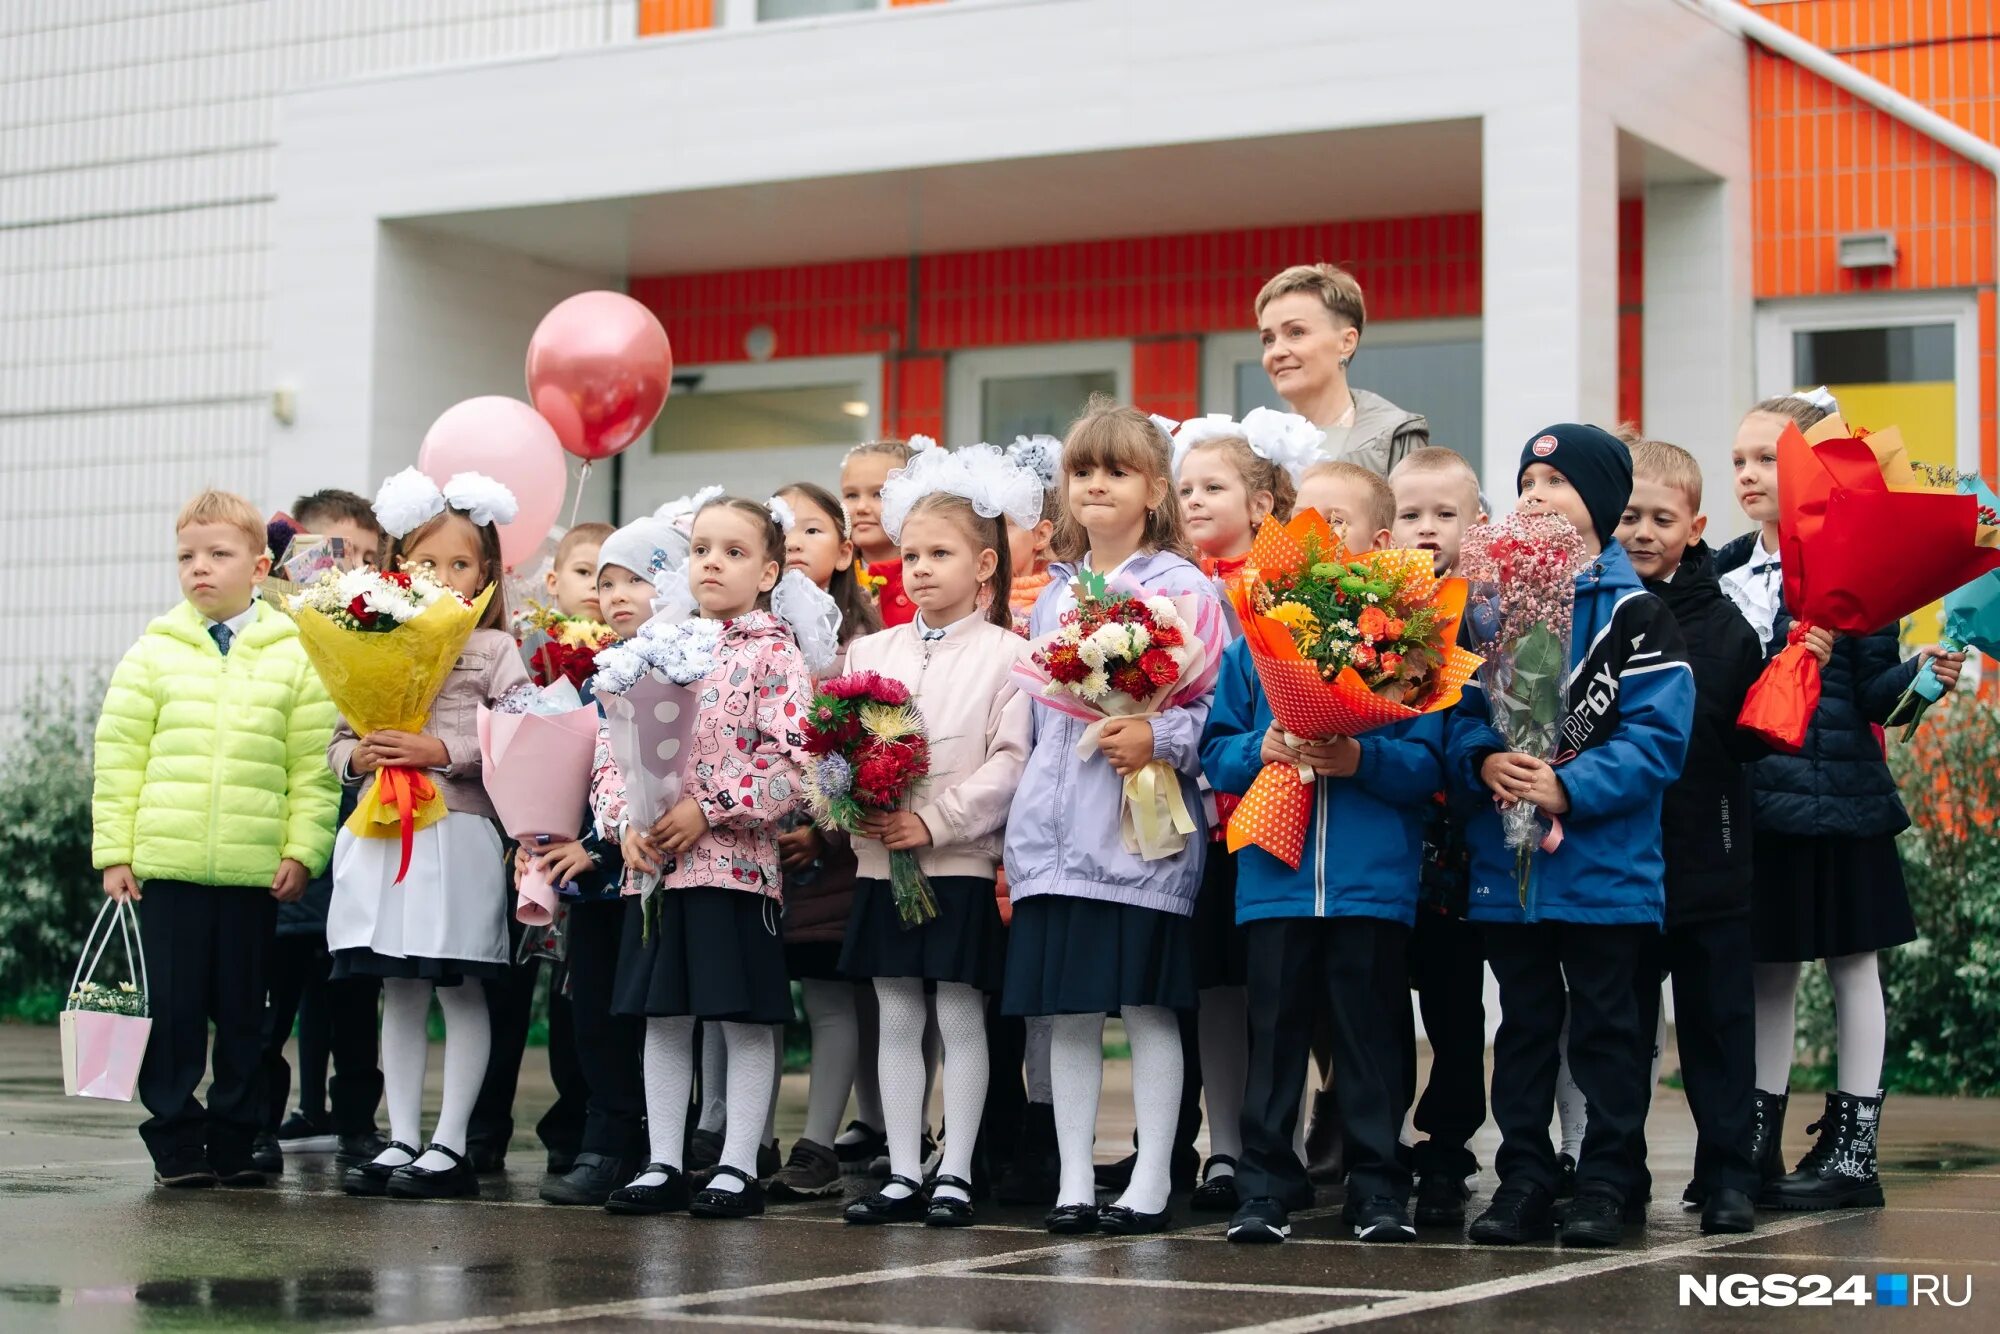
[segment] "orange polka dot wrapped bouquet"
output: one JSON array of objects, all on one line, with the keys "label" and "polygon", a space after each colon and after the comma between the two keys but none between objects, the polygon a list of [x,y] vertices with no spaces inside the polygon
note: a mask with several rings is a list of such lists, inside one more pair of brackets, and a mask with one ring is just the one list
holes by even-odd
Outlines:
[{"label": "orange polka dot wrapped bouquet", "polygon": [[[1317,741],[1362,733],[1451,707],[1482,660],[1456,644],[1467,592],[1464,580],[1436,577],[1428,550],[1397,550],[1349,553],[1318,512],[1306,509],[1287,523],[1267,522],[1259,528],[1247,565],[1228,585],[1247,647],[1275,719],[1293,738]],[[1229,819],[1227,846],[1232,852],[1254,843],[1295,868],[1300,864],[1311,803],[1305,789],[1315,778],[1309,767],[1273,764],[1263,768]]]}]

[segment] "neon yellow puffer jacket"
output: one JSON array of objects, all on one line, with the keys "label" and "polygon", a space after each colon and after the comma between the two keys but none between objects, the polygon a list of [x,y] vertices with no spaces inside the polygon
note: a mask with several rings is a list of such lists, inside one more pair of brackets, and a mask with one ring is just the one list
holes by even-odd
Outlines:
[{"label": "neon yellow puffer jacket", "polygon": [[99,868],[130,864],[139,880],[168,879],[220,885],[269,886],[283,857],[296,860],[316,875],[328,862],[334,835],[339,789],[324,756],[337,716],[286,615],[261,604],[224,659],[209,635],[207,618],[186,601],[153,622],[120,662],[109,685],[95,737],[93,862]]}]

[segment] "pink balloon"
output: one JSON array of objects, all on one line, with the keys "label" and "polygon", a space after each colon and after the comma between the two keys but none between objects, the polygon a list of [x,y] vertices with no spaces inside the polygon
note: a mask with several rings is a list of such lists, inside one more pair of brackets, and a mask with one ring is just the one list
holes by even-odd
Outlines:
[{"label": "pink balloon", "polygon": [[568,481],[562,448],[551,425],[529,405],[505,396],[483,396],[463,401],[446,410],[427,431],[419,451],[418,468],[441,485],[457,472],[479,471],[511,489],[520,507],[514,521],[499,526],[503,564],[510,568],[534,552],[547,536],[559,514]]},{"label": "pink balloon", "polygon": [[574,295],[555,306],[540,322],[531,340],[525,365],[529,399],[554,429],[562,448],[588,463],[617,455],[639,438],[655,420],[670,390],[673,363],[669,341],[657,318],[643,305],[620,292],[594,291]]}]

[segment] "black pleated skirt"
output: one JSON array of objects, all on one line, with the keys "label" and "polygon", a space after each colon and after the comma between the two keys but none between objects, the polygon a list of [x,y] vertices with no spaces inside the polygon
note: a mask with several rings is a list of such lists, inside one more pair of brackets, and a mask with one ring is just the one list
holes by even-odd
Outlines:
[{"label": "black pleated skirt", "polygon": [[443,959],[420,956],[401,957],[382,954],[367,948],[352,948],[333,952],[330,977],[335,980],[362,978],[423,980],[439,987],[455,986],[470,978],[483,981],[501,978],[508,973],[510,965],[504,962],[458,959]]},{"label": "black pleated skirt", "polygon": [[694,1016],[709,1020],[779,1025],[792,1019],[792,1007],[783,943],[776,930],[777,902],[753,892],[717,886],[655,890],[647,904],[637,897],[629,898],[621,937],[612,998],[612,1013],[650,1017]]},{"label": "black pleated skirt", "polygon": [[1005,979],[1006,935],[1000,919],[994,880],[980,877],[936,877],[930,881],[939,916],[921,925],[905,928],[897,911],[890,881],[858,878],[840,963],[843,974],[858,979],[882,977],[918,977],[929,981],[962,983],[989,994],[1000,989]]},{"label": "black pleated skirt", "polygon": [[1235,896],[1237,865],[1235,856],[1228,853],[1220,843],[1209,844],[1193,917],[1192,948],[1195,985],[1199,989],[1245,986],[1247,982],[1247,957],[1243,934],[1236,921]]},{"label": "black pleated skirt", "polygon": [[1862,837],[1796,836],[1758,829],[1753,844],[1755,879],[1752,914],[1754,960],[1761,963],[1802,962],[1886,949],[1915,940],[1917,932],[1893,835]]},{"label": "black pleated skirt", "polygon": [[1183,1010],[1195,1008],[1197,997],[1192,958],[1192,918],[1114,902],[1051,893],[1014,899],[1002,1009],[1005,1015],[1112,1014],[1127,1006],[1163,1006]]}]

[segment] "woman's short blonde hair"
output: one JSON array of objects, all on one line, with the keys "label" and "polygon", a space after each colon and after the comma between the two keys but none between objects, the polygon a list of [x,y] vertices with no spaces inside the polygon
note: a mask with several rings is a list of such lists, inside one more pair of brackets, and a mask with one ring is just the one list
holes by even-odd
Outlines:
[{"label": "woman's short blonde hair", "polygon": [[1365,300],[1361,286],[1351,273],[1335,264],[1323,263],[1287,267],[1265,283],[1254,302],[1254,318],[1260,320],[1268,304],[1279,297],[1295,293],[1308,293],[1316,297],[1334,318],[1336,322],[1354,328],[1358,334],[1364,329],[1366,320]]}]

